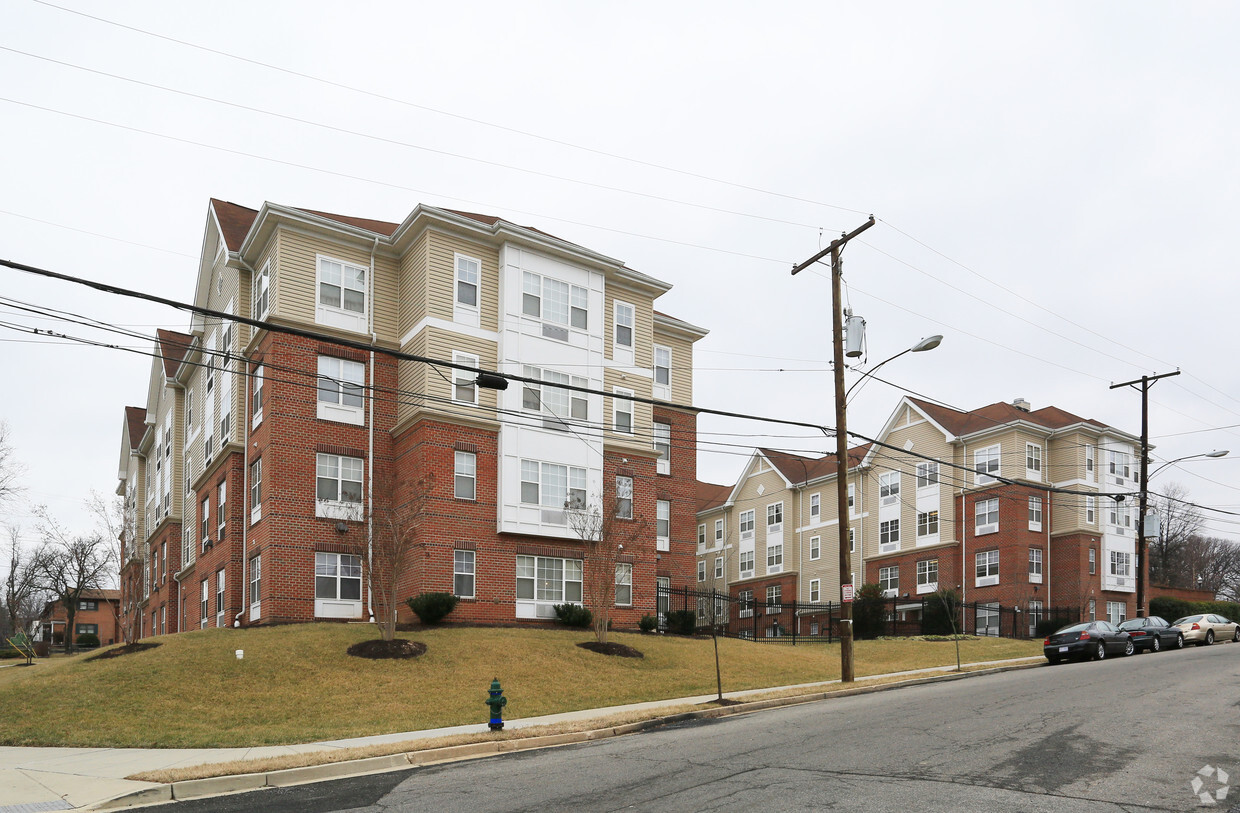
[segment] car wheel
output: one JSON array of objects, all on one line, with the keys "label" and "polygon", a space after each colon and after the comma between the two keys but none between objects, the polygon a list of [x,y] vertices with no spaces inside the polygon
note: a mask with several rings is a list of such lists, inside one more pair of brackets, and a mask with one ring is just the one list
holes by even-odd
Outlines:
[{"label": "car wheel", "polygon": [[1159,652],[1161,649],[1161,640],[1159,636],[1155,635],[1152,640],[1151,647],[1151,651],[1155,652]]},{"label": "car wheel", "polygon": [[1095,660],[1101,660],[1105,659],[1106,655],[1105,644],[1102,642],[1098,642],[1095,653]]},{"label": "car wheel", "polygon": [[1214,641],[1214,634],[1212,629],[1207,631],[1205,639],[1205,643],[1207,646],[1212,644]]},{"label": "car wheel", "polygon": [[1240,643],[1240,625],[1238,625],[1235,630],[1233,636],[1233,642]]},{"label": "car wheel", "polygon": [[1129,656],[1133,655],[1135,650],[1135,646],[1131,639],[1128,639],[1124,652],[1124,656]]},{"label": "car wheel", "polygon": [[1184,638],[1182,634],[1178,634],[1175,645],[1177,649],[1182,649],[1184,646]]},{"label": "car wheel", "polygon": [[1047,659],[1050,665],[1056,665],[1060,663],[1060,658],[1056,656],[1047,656]]}]

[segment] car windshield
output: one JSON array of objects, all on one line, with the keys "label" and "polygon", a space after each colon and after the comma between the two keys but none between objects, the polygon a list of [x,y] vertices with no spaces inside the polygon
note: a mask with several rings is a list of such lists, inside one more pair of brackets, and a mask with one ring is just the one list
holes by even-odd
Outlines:
[{"label": "car windshield", "polygon": [[1071,632],[1083,631],[1089,628],[1089,623],[1079,623],[1081,624],[1070,625],[1059,630],[1054,634],[1059,634]]},{"label": "car windshield", "polygon": [[1181,618],[1174,622],[1176,626],[1177,625],[1199,622],[1203,617],[1199,615],[1190,616]]},{"label": "car windshield", "polygon": [[1138,618],[1135,619],[1131,619],[1123,622],[1119,625],[1119,629],[1124,630],[1133,630],[1142,628],[1148,619]]}]

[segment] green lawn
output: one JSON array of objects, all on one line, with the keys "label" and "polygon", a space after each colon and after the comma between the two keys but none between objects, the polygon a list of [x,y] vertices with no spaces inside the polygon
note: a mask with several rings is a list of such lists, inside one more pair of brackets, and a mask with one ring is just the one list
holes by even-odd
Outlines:
[{"label": "green lawn", "polygon": [[[715,677],[711,640],[615,633],[609,638],[641,650],[645,659],[606,657],[574,646],[591,638],[588,632],[548,629],[438,628],[401,634],[428,645],[427,654],[410,661],[373,661],[346,656],[347,646],[376,636],[370,625],[304,624],[246,630],[211,629],[149,639],[163,644],[155,650],[89,663],[86,655],[0,670],[1,744],[57,746],[212,747],[287,744],[486,722],[486,693],[492,678],[499,677],[509,700],[506,717],[528,717],[563,711],[713,693]],[[839,677],[838,645],[774,645],[720,639],[724,692],[834,679]],[[955,663],[955,648],[951,642],[863,641],[856,644],[856,675],[862,676]],[[1041,655],[1041,642],[969,638],[960,644],[963,662]]]}]

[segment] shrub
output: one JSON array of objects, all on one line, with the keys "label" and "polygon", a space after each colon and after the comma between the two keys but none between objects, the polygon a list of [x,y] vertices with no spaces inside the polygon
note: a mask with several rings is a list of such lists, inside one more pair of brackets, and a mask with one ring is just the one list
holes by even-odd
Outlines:
[{"label": "shrub", "polygon": [[62,630],[53,632],[52,640],[53,644],[59,645],[64,642],[64,634]]},{"label": "shrub", "polygon": [[592,626],[593,618],[591,611],[582,605],[568,603],[554,606],[554,610],[560,623],[566,626],[574,628],[586,628]]},{"label": "shrub", "polygon": [[857,595],[853,608],[853,633],[855,639],[874,639],[885,631],[885,621],[890,602],[883,597],[881,588],[876,583],[865,584],[857,591]]},{"label": "shrub", "polygon": [[649,633],[654,631],[657,627],[657,619],[648,613],[639,620],[639,628],[644,633]]},{"label": "shrub", "polygon": [[84,633],[76,636],[76,645],[83,647],[97,647],[101,644],[98,636],[92,633]]},{"label": "shrub", "polygon": [[449,593],[439,592],[429,592],[407,599],[407,604],[423,624],[437,624],[453,610],[459,601],[458,597]]},{"label": "shrub", "polygon": [[928,596],[926,600],[925,611],[922,622],[922,635],[950,636],[959,632],[961,603],[959,594],[955,590],[948,588],[943,588]]},{"label": "shrub", "polygon": [[1041,621],[1035,627],[1035,636],[1044,638],[1049,636],[1068,624],[1064,619],[1047,618]]},{"label": "shrub", "polygon": [[1195,612],[1194,608],[1196,603],[1173,597],[1161,596],[1151,599],[1149,603],[1151,615],[1159,616],[1170,622]]},{"label": "shrub", "polygon": [[687,635],[693,635],[696,630],[696,616],[694,610],[685,610],[671,611],[666,614],[667,631],[674,634]]}]

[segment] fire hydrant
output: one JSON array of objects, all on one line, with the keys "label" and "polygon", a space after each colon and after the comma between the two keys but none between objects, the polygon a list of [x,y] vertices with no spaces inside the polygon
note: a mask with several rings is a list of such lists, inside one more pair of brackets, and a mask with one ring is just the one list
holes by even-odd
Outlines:
[{"label": "fire hydrant", "polygon": [[502,717],[502,711],[508,700],[503,695],[503,691],[499,681],[496,677],[491,684],[488,698],[484,701],[490,708],[489,730],[498,732],[504,728],[504,723]]}]

